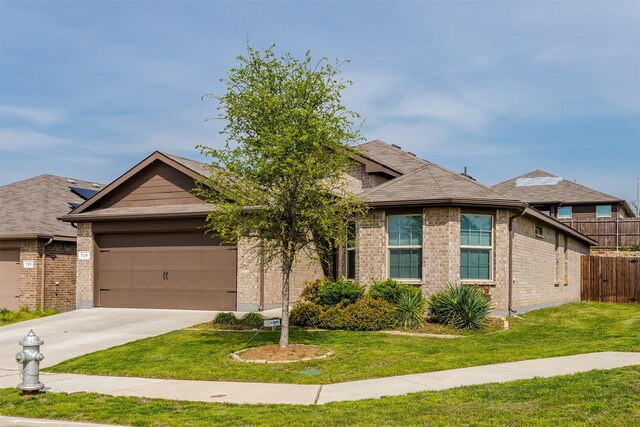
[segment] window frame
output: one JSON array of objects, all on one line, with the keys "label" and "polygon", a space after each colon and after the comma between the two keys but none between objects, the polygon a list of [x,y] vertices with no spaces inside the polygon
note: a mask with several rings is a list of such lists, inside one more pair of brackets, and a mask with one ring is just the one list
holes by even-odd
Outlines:
[{"label": "window frame", "polygon": [[495,267],[494,257],[495,251],[495,214],[475,213],[468,212],[470,213],[461,213],[460,220],[460,225],[462,225],[462,216],[480,216],[489,217],[491,221],[491,246],[471,245],[463,245],[461,241],[462,239],[462,227],[460,227],[460,236],[459,240],[460,244],[460,251],[459,255],[460,269],[461,271],[462,265],[461,261],[462,257],[462,250],[465,249],[488,250],[489,254],[489,278],[485,279],[469,278],[462,278],[462,272],[460,271],[460,278],[462,283],[493,283],[495,275],[494,271]]},{"label": "window frame", "polygon": [[[596,218],[611,218],[613,212],[612,205],[596,205]],[[609,211],[608,215],[600,215],[598,212],[598,208],[600,208],[601,207],[608,207],[609,209]]]},{"label": "window frame", "polygon": [[[387,248],[386,252],[387,266],[387,277],[402,282],[418,283],[423,281],[423,271],[422,267],[424,255],[424,214],[420,213],[416,213],[414,214],[396,214],[386,215],[386,239],[385,239]],[[419,217],[421,222],[421,234],[420,245],[391,245],[389,237],[389,220],[394,217]],[[392,250],[402,250],[405,249],[420,249],[420,254],[418,267],[419,277],[407,278],[399,278],[391,276],[391,254]]]},{"label": "window frame", "polygon": [[[355,222],[350,222],[347,226],[347,241],[345,245],[345,268],[346,278],[350,280],[355,280],[356,276],[356,267],[357,263],[356,254],[356,238],[357,228]],[[353,253],[353,276],[350,275],[350,253]],[[351,239],[351,227],[353,230],[353,239]]]},{"label": "window frame", "polygon": [[[559,219],[572,219],[573,215],[573,211],[572,206],[559,206],[556,211],[556,218]],[[568,216],[561,216],[560,214],[560,210],[563,209],[569,209],[570,211]]]}]

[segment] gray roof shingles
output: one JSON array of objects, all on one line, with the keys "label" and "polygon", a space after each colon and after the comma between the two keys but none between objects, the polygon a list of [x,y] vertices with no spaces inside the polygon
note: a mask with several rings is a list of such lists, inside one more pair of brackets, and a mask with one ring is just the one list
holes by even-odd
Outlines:
[{"label": "gray roof shingles", "polygon": [[420,158],[392,145],[376,139],[356,146],[356,151],[360,151],[363,155],[400,172],[406,174],[413,172],[430,163]]},{"label": "gray roof shingles", "polygon": [[0,188],[0,238],[21,235],[32,235],[76,237],[76,230],[71,224],[60,221],[57,217],[67,214],[71,209],[69,202],[76,203],[83,203],[83,199],[71,191],[69,187],[75,187],[98,190],[104,186],[99,183],[100,188],[95,188],[92,182],[76,179],[45,174],[32,178],[5,185]]},{"label": "gray roof shingles", "polygon": [[494,185],[491,188],[508,196],[517,198],[530,203],[558,202],[567,204],[572,203],[605,202],[621,202],[621,199],[564,179],[553,185],[540,185],[516,186],[517,180],[521,178],[530,178],[553,177],[555,176],[542,170],[536,170]]},{"label": "gray roof shingles", "polygon": [[375,140],[358,146],[366,148],[366,155],[372,159],[384,162],[404,172],[403,176],[371,189],[358,195],[362,200],[368,203],[374,203],[443,200],[447,199],[460,200],[466,199],[508,202],[512,199],[463,175],[447,169],[441,166],[416,157],[402,150],[378,140]]}]

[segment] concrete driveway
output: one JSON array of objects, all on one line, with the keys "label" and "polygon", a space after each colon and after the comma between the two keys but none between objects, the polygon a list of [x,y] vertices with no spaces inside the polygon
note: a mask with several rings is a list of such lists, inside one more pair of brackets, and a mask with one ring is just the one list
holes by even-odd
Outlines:
[{"label": "concrete driveway", "polygon": [[40,367],[52,366],[70,358],[124,344],[136,340],[159,335],[196,324],[211,321],[217,312],[210,311],[133,309],[93,308],[73,311],[43,318],[26,321],[0,327],[0,376],[15,374],[18,368],[14,355],[22,348],[17,343],[32,329],[46,343],[40,348],[45,357]]}]

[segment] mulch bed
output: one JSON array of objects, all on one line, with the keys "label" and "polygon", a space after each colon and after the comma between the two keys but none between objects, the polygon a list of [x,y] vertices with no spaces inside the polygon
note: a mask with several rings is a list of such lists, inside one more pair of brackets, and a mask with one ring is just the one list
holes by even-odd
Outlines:
[{"label": "mulch bed", "polygon": [[273,344],[252,348],[247,350],[234,353],[234,359],[246,362],[263,363],[283,363],[309,360],[327,357],[334,353],[313,345],[295,344],[290,344],[286,349],[280,349],[279,344]]}]

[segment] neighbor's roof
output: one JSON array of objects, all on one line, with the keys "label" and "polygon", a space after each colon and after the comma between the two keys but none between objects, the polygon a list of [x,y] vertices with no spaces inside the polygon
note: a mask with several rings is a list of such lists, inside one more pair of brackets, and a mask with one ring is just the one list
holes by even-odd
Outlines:
[{"label": "neighbor's roof", "polygon": [[69,187],[94,191],[101,189],[103,185],[87,181],[45,174],[25,180],[5,185],[0,188],[0,238],[34,238],[38,236],[47,237],[57,236],[64,237],[76,237],[76,229],[70,224],[61,221],[56,218],[71,211],[70,203],[80,204],[86,200],[73,191]]},{"label": "neighbor's roof", "polygon": [[574,204],[597,203],[607,202],[608,203],[623,203],[623,208],[631,211],[624,200],[568,180],[562,178],[541,170],[536,170],[528,173],[494,185],[491,188],[508,196],[518,198],[532,204]]},{"label": "neighbor's roof", "polygon": [[389,144],[377,139],[358,145],[355,149],[363,154],[363,155],[400,172],[406,174],[413,172],[429,163],[429,162],[420,158],[413,154],[403,150],[398,146]]},{"label": "neighbor's roof", "polygon": [[461,174],[454,172],[436,164],[423,161],[423,166],[408,174],[371,189],[359,195],[361,199],[371,206],[390,206],[436,204],[444,204],[519,207],[524,207],[526,204],[518,200],[507,197]]}]

